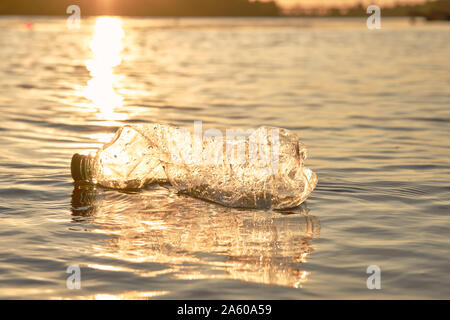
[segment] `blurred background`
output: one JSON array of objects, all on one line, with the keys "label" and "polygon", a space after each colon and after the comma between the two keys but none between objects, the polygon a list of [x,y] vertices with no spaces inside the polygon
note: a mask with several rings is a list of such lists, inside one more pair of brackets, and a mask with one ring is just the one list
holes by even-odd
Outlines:
[{"label": "blurred background", "polygon": [[[450,156],[450,46],[449,1],[423,1],[281,0],[277,1],[217,0],[132,0],[49,1],[4,0],[0,1],[0,285],[0,298],[89,299],[167,298],[188,299],[326,299],[450,298],[449,268]],[[74,185],[70,175],[70,159],[75,152],[92,151],[109,141],[121,125],[162,121],[192,129],[194,120],[202,120],[204,129],[245,129],[268,125],[292,129],[310,149],[307,165],[318,174],[319,184],[306,203],[288,212],[230,209],[177,194],[166,186],[150,186],[141,191],[120,192],[87,185]],[[381,290],[368,290],[366,268],[372,264],[381,267]],[[381,29],[368,30],[366,8],[372,4],[381,6]],[[81,290],[70,290],[65,286],[70,264],[81,267]],[[80,6],[79,25],[70,20],[75,11],[65,12],[70,5]]]},{"label": "blurred background", "polygon": [[394,16],[425,17],[430,20],[450,20],[450,4],[448,0],[315,0],[217,0],[131,0],[127,1],[117,0],[62,0],[58,1],[50,0],[3,0],[0,6],[0,14],[27,15],[54,15],[61,16],[69,5],[77,5],[83,9],[83,14],[88,16],[93,15],[149,16],[292,16],[364,16],[369,5],[376,5],[382,8],[384,16]]}]

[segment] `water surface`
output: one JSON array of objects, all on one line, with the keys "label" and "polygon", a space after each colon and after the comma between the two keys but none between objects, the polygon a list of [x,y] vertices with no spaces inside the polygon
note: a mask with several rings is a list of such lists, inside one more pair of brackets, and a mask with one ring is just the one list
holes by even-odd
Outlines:
[{"label": "water surface", "polygon": [[[1,17],[0,22],[0,238],[0,298],[205,298],[282,299],[329,298],[450,298],[449,264],[450,159],[450,24],[440,23],[410,25],[408,21],[383,19],[383,29],[371,32],[360,19],[179,19],[83,18],[81,29],[67,30],[65,19],[41,17]],[[139,192],[121,192],[88,186],[74,186],[69,172],[72,153],[93,150],[109,140],[117,128],[125,124],[163,121],[190,128],[195,120],[202,120],[204,128],[254,128],[263,125],[284,127],[298,133],[311,152],[306,165],[318,173],[319,185],[305,204],[288,212],[231,209],[173,193],[166,186],[151,186]],[[66,289],[67,269],[71,265],[81,266],[81,290]],[[368,290],[366,284],[368,265],[381,267],[381,290]],[[33,22],[32,28],[25,27],[27,19]]]}]

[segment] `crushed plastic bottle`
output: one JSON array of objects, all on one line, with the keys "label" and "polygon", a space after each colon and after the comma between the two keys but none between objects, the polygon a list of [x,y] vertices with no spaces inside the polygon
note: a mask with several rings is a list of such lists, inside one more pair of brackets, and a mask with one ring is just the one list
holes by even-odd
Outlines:
[{"label": "crushed plastic bottle", "polygon": [[204,136],[195,129],[193,134],[187,130],[164,124],[146,124],[142,125],[125,126],[119,129],[111,142],[106,144],[94,155],[83,156],[76,153],[72,159],[72,176],[74,180],[83,180],[106,187],[117,189],[138,189],[152,183],[169,183],[179,192],[231,207],[286,209],[296,207],[306,200],[317,184],[317,175],[303,165],[307,155],[307,148],[299,140],[298,136],[286,129],[270,127],[261,127],[254,131],[245,133],[233,131],[224,138],[219,130],[207,130]]}]

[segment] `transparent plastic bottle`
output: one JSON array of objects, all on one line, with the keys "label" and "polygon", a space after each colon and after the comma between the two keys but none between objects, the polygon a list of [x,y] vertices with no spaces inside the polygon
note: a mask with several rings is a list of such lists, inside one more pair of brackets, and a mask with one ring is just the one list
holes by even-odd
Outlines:
[{"label": "transparent plastic bottle", "polygon": [[120,128],[111,142],[105,145],[94,155],[83,156],[76,153],[72,159],[72,176],[74,180],[83,180],[106,187],[118,189],[137,189],[152,183],[170,183],[177,191],[199,198],[231,207],[286,209],[296,207],[306,200],[317,184],[317,175],[303,165],[307,155],[307,149],[295,134],[285,129],[269,127],[261,127],[251,132],[222,136],[218,130],[201,133],[196,132],[192,133],[187,130],[164,124],[131,125]]}]

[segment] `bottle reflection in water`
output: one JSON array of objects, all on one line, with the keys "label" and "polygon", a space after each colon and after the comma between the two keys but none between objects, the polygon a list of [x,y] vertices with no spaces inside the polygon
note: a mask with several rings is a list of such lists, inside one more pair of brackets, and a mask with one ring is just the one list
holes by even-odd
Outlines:
[{"label": "bottle reflection in water", "polygon": [[[92,245],[93,254],[100,259],[105,256],[105,264],[116,260],[111,269],[127,267],[127,272],[132,272],[144,279],[163,277],[171,273],[171,278],[187,280],[198,279],[232,279],[249,282],[295,287],[304,286],[312,274],[303,269],[303,265],[316,248],[312,246],[312,241],[320,236],[320,220],[310,214],[305,202],[290,212],[286,212],[237,209],[218,206],[212,203],[199,201],[184,195],[178,196],[174,194],[167,188],[156,185],[139,192],[126,194],[95,188],[84,185],[74,189],[72,204],[78,203],[81,207],[73,207],[74,222],[78,220],[80,212],[89,208],[91,225],[99,229],[96,233],[111,236],[106,240]],[[165,266],[157,271],[144,271],[139,264],[154,263]]]}]

